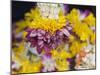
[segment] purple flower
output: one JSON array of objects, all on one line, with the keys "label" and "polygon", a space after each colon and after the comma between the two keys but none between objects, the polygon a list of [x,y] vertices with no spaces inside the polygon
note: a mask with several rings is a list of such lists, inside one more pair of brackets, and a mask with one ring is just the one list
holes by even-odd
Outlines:
[{"label": "purple flower", "polygon": [[26,37],[26,41],[30,42],[31,43],[31,47],[36,47],[37,48],[37,52],[40,53],[43,51],[41,50],[45,50],[45,52],[49,52],[49,51],[58,47],[62,42],[67,40],[70,34],[66,27],[62,28],[64,29],[58,30],[52,35],[51,33],[44,31],[46,30],[38,29],[28,29],[26,30],[28,33]]}]

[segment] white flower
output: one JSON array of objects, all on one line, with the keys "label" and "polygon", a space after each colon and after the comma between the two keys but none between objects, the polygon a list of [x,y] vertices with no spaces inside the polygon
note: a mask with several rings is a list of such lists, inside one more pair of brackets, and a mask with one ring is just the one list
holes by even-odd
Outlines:
[{"label": "white flower", "polygon": [[37,5],[40,10],[41,16],[47,18],[54,19],[58,19],[58,15],[60,10],[63,10],[61,6],[62,5],[57,4],[43,3],[37,3]]},{"label": "white flower", "polygon": [[[74,68],[79,69],[90,69],[95,68],[95,46],[91,44],[87,43],[89,44],[81,50],[84,50],[86,53],[85,57],[81,57],[81,65],[80,65]],[[77,55],[76,57],[78,60],[79,56],[79,55]]]},{"label": "white flower", "polygon": [[82,58],[82,61],[86,64],[84,66],[88,68],[94,68],[95,66],[95,46],[90,44],[85,48],[86,53],[87,52],[86,56]]},{"label": "white flower", "polygon": [[48,72],[49,71],[50,72],[55,70],[55,68],[56,64],[54,60],[48,57],[44,57],[42,64],[43,64],[44,68],[43,67],[43,72]]},{"label": "white flower", "polygon": [[90,52],[92,50],[93,46],[94,45],[89,44],[89,45],[85,47],[85,51],[88,52]]}]

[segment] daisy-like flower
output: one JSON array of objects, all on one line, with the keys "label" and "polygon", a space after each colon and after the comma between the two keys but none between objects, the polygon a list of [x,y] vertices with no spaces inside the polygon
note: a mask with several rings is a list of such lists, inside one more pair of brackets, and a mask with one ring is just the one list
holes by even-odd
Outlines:
[{"label": "daisy-like flower", "polygon": [[[88,68],[93,68],[95,67],[95,46],[90,44],[85,48],[85,50],[87,53],[87,55],[82,59],[84,63],[85,62],[86,63]],[[90,67],[88,67],[88,66],[89,66]]]},{"label": "daisy-like flower", "polygon": [[40,10],[41,16],[47,18],[54,19],[58,19],[58,18],[59,14],[58,16],[60,10],[62,10],[63,11],[60,4],[56,4],[46,3],[37,3],[37,5]]},{"label": "daisy-like flower", "polygon": [[43,69],[41,70],[44,72],[50,72],[55,71],[56,63],[55,62],[50,56],[44,55],[42,58]]},{"label": "daisy-like flower", "polygon": [[95,68],[95,46],[90,44],[89,44],[82,49],[84,50],[80,50],[82,51],[78,54],[77,53],[76,62],[76,67],[74,68],[79,69],[86,69]]}]

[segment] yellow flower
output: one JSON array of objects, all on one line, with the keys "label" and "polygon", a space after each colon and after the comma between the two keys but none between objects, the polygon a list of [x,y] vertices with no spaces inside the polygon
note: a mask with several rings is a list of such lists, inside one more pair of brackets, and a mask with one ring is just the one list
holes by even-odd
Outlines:
[{"label": "yellow flower", "polygon": [[25,49],[26,50],[24,46],[25,46],[24,42],[21,43],[17,45],[19,46],[12,49],[13,51],[13,55],[15,56],[12,56],[12,59],[18,61],[19,63],[25,61],[27,59],[25,55],[25,51],[26,53]]},{"label": "yellow flower", "polygon": [[14,54],[18,54],[24,52],[25,49],[24,44],[25,46],[24,42],[19,43],[17,44],[18,43],[14,44],[18,46],[19,47],[14,47],[12,50],[16,53]]},{"label": "yellow flower", "polygon": [[[39,29],[37,28],[45,30],[52,33],[53,34],[56,30],[60,29],[66,25],[66,16],[63,15],[63,14],[58,17],[60,18],[56,19],[45,18],[41,16],[38,8],[34,9],[32,9],[31,12],[25,14],[25,23],[30,27],[28,28],[32,28]],[[60,12],[59,11],[59,13],[60,13]]]},{"label": "yellow flower", "polygon": [[80,52],[83,47],[87,45],[87,43],[81,43],[77,41],[73,41],[69,49],[70,49],[70,50],[72,54],[72,56],[74,56]]},{"label": "yellow flower", "polygon": [[20,70],[19,73],[31,73],[40,72],[41,66],[41,61],[35,62],[30,62],[27,60],[25,61],[24,61],[21,63],[22,65]]},{"label": "yellow flower", "polygon": [[95,26],[95,22],[96,24],[95,20],[96,21],[94,16],[91,12],[85,19],[82,20],[90,26]]},{"label": "yellow flower", "polygon": [[51,51],[52,55],[52,58],[55,59],[59,58],[63,59],[70,58],[72,57],[70,53],[63,49],[59,51],[57,50],[53,50]]},{"label": "yellow flower", "polygon": [[90,26],[94,26],[95,24],[95,18],[91,12],[86,18],[81,21],[80,18],[80,14],[78,10],[76,9],[72,9],[72,11],[66,16],[67,20],[72,24],[69,25],[71,25],[73,29],[72,28],[73,32],[75,32],[77,34],[80,39],[80,40],[85,41],[90,38],[90,37],[93,32],[92,31],[88,26],[89,25]]},{"label": "yellow flower", "polygon": [[60,17],[58,20],[46,18],[38,18],[38,20],[36,20],[32,21],[29,25],[30,28],[33,28],[38,29],[39,28],[47,31],[52,33],[53,34],[56,30],[60,29],[66,25],[64,19],[64,17]]},{"label": "yellow flower", "polygon": [[[17,51],[18,52],[14,52],[14,57],[11,59],[17,61],[20,65],[21,68],[20,69],[18,72],[19,73],[29,73],[40,72],[41,66],[41,61],[39,60],[40,61],[36,61],[32,62],[27,59],[24,55],[23,52],[24,54],[23,49],[24,49],[23,46],[20,47],[16,49]],[[19,49],[19,50],[18,51],[18,49]],[[34,58],[33,57],[33,59],[34,59]]]},{"label": "yellow flower", "polygon": [[22,31],[27,27],[27,23],[23,20],[22,21],[16,22],[17,30],[16,28],[16,33],[18,33]]},{"label": "yellow flower", "polygon": [[26,13],[25,14],[25,20],[31,21],[39,18],[40,17],[41,17],[40,13],[38,8],[33,9],[35,8],[31,9],[31,11]]},{"label": "yellow flower", "polygon": [[71,58],[72,57],[70,53],[65,50],[61,50],[59,54],[60,58],[64,59],[69,58]]},{"label": "yellow flower", "polygon": [[83,23],[79,23],[78,25],[78,23],[74,26],[73,30],[80,38],[80,40],[85,41],[88,39],[89,39],[90,35],[91,37],[92,31],[87,25],[88,24]]},{"label": "yellow flower", "polygon": [[72,26],[76,24],[76,23],[80,21],[79,18],[80,15],[78,10],[74,8],[73,8],[69,14],[67,16],[66,14],[66,19],[70,22]]},{"label": "yellow flower", "polygon": [[69,62],[65,59],[70,58],[72,57],[70,53],[62,49],[63,50],[58,51],[56,50],[52,50],[52,57],[56,62],[56,67],[58,71],[70,70],[69,69]]},{"label": "yellow flower", "polygon": [[58,59],[60,60],[56,60],[57,67],[56,65],[56,67],[58,71],[62,71],[69,70],[69,62],[66,61],[66,59]]}]

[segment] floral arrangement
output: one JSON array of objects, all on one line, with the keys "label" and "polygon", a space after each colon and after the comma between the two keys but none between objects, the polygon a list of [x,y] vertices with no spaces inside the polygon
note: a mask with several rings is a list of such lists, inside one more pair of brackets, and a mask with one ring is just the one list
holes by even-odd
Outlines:
[{"label": "floral arrangement", "polygon": [[37,3],[36,7],[31,9],[30,12],[25,13],[25,15],[24,19],[17,22],[13,24],[12,35],[12,74],[19,73],[28,73],[47,72],[64,71],[71,70],[90,69],[94,69],[95,67],[95,42],[96,38],[95,37],[96,33],[95,26],[96,20],[94,15],[91,11],[87,10],[82,10],[74,8],[69,12],[67,4],[61,4],[41,3]]}]

